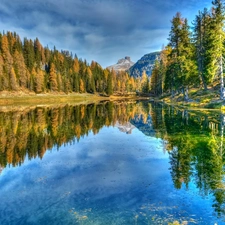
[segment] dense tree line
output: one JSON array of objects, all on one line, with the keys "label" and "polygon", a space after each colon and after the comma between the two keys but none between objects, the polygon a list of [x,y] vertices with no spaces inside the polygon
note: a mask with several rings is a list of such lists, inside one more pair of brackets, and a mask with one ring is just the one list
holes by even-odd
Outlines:
[{"label": "dense tree line", "polygon": [[85,92],[94,93],[96,92],[110,95],[116,92],[124,93],[136,90],[138,80],[131,77],[125,72],[121,72],[109,71],[108,69],[104,69],[96,62],[92,61],[90,65],[85,60],[79,59],[75,54],[74,58],[73,55],[67,51],[59,51],[54,47],[53,51],[47,47],[43,47],[37,38],[33,41],[26,38],[22,41],[17,33],[8,32],[5,34],[0,34],[0,91],[15,91],[24,90],[32,91],[36,93],[57,92],[61,92],[65,93],[76,92],[84,93]]},{"label": "dense tree line", "polygon": [[173,98],[176,93],[184,93],[184,100],[188,100],[188,88],[193,87],[203,88],[206,90],[216,82],[220,84],[220,98],[224,99],[225,97],[223,75],[223,58],[225,47],[224,39],[225,40],[224,24],[225,18],[225,9],[222,0],[214,0],[212,3],[212,7],[209,11],[206,7],[203,11],[199,11],[199,13],[196,17],[192,27],[189,27],[187,19],[183,18],[179,12],[173,18],[171,22],[172,24],[168,39],[169,41],[168,45],[162,50],[160,57],[156,60],[152,74],[151,81],[151,90],[158,96],[162,95],[165,92],[169,92]]}]

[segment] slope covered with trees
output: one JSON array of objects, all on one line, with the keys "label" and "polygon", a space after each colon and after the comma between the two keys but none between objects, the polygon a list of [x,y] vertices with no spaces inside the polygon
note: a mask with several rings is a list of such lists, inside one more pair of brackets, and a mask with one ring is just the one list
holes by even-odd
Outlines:
[{"label": "slope covered with trees", "polygon": [[168,45],[162,50],[160,57],[155,63],[152,74],[151,81],[151,89],[156,96],[161,96],[165,93],[170,94],[172,98],[177,94],[183,93],[184,98],[183,99],[187,101],[189,100],[188,90],[193,87],[207,91],[210,88],[220,85],[220,93],[218,90],[218,95],[222,101],[225,97],[223,75],[224,70],[223,67],[223,59],[225,47],[224,39],[225,40],[224,24],[225,20],[225,9],[222,0],[213,0],[211,10],[205,9],[199,12],[191,26],[193,27],[189,27],[187,19],[183,18],[179,12],[173,18],[171,22],[171,28],[168,39],[169,41]]},{"label": "slope covered with trees", "polygon": [[26,38],[22,41],[17,33],[8,32],[5,34],[0,34],[0,91],[31,91],[37,93],[48,93],[46,92],[65,93],[76,92],[83,93],[87,92],[92,93],[96,92],[110,95],[114,93],[125,93],[138,90],[142,91],[138,85],[139,80],[129,76],[126,72],[116,72],[112,70],[104,69],[96,62],[92,61],[90,65],[85,60],[79,59],[75,54],[74,58],[73,55],[67,51],[59,51],[54,47],[53,51],[47,47],[43,47],[37,37],[34,41]]}]

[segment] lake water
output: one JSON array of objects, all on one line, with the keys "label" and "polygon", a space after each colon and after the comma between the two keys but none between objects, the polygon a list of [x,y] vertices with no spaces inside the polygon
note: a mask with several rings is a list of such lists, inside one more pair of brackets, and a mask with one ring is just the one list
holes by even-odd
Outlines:
[{"label": "lake water", "polygon": [[223,135],[225,116],[219,112],[204,112],[180,110],[175,108],[147,102],[103,102],[99,104],[20,107],[0,107],[0,114],[0,225],[34,225],[57,224],[62,225],[81,224],[112,225],[149,224],[166,224],[176,221],[185,224],[225,224],[224,140]]}]

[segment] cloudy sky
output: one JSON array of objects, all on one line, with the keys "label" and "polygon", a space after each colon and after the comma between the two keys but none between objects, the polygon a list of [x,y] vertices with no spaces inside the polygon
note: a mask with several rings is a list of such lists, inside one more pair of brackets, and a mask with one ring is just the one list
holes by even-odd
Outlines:
[{"label": "cloudy sky", "polygon": [[16,31],[22,38],[25,37],[33,39],[37,37],[43,45],[51,48],[55,45],[58,50],[65,49],[77,54],[79,58],[87,59],[88,63],[94,60],[98,62],[104,67],[114,64],[121,58],[125,56],[131,56],[131,60],[135,62],[144,55],[153,51],[160,50],[163,44],[167,44],[167,39],[171,24],[170,21],[177,11],[178,11],[191,22],[199,10],[201,10],[205,7],[209,8],[211,5],[211,0],[0,0],[0,26],[2,30]]}]

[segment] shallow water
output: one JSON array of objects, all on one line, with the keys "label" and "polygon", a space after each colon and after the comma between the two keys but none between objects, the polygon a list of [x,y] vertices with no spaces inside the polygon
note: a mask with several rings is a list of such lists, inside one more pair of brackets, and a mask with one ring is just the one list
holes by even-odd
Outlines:
[{"label": "shallow water", "polygon": [[[177,152],[182,151],[179,146],[168,152],[168,142],[175,143],[174,136],[178,137],[180,133],[168,138],[169,134],[167,129],[167,140],[158,137],[164,132],[167,126],[157,127],[154,115],[160,116],[156,109],[152,105],[139,103],[131,104],[136,107],[134,114],[129,114],[131,109],[125,111],[131,116],[124,118],[123,104],[118,106],[115,111],[111,110],[116,106],[108,107],[106,102],[106,107],[99,109],[97,105],[86,106],[82,116],[82,106],[80,110],[81,127],[87,126],[87,131],[81,132],[80,138],[70,132],[78,127],[67,129],[76,123],[74,117],[76,110],[72,107],[59,109],[49,112],[50,109],[45,109],[42,118],[46,121],[35,125],[31,120],[33,113],[28,110],[27,126],[23,124],[27,114],[16,114],[19,122],[16,131],[14,127],[15,138],[20,139],[16,136],[20,131],[20,125],[26,130],[31,141],[39,150],[46,145],[46,151],[32,155],[30,149],[32,145],[28,141],[23,145],[16,142],[13,149],[13,154],[10,158],[7,146],[4,146],[5,151],[2,155],[1,162],[5,162],[0,177],[0,224],[20,225],[33,224],[150,224],[167,224],[176,220],[187,224],[225,224],[223,212],[218,213],[213,206],[215,202],[215,189],[205,181],[205,188],[200,187],[196,177],[198,173],[197,155],[191,154],[189,161],[181,160],[173,161],[178,158],[173,155]],[[82,122],[86,115],[97,115],[98,123],[92,120],[92,127],[87,125]],[[48,135],[48,141],[41,141],[34,144],[34,136],[41,140],[40,136],[47,138]],[[15,112],[5,112],[5,117],[15,118]],[[52,125],[57,111],[57,125]],[[107,116],[103,124],[100,115]],[[186,165],[190,163],[189,171],[181,165]],[[179,174],[180,170],[179,185],[175,179]],[[163,113],[169,112],[167,107]],[[64,136],[69,134],[69,140]],[[11,158],[12,163],[6,160]],[[35,114],[41,110],[36,109]],[[186,178],[185,171],[189,174]],[[94,113],[91,111],[95,107]],[[174,169],[177,165],[178,169]]]}]

